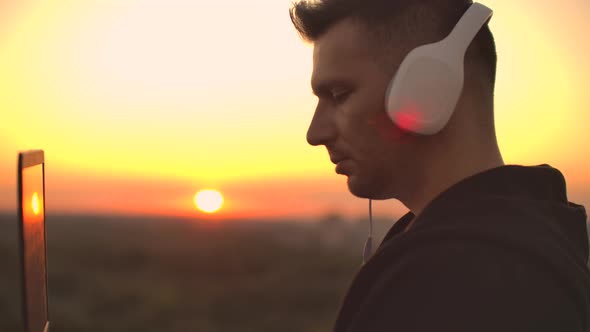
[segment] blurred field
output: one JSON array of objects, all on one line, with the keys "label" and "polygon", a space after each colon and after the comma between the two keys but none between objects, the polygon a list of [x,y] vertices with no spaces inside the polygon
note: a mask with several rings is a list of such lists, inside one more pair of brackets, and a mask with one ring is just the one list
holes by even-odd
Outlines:
[{"label": "blurred field", "polygon": [[[360,265],[362,248],[368,228],[367,222],[344,222],[333,216],[311,223],[285,222],[200,222],[178,219],[146,219],[82,217],[47,217],[50,318],[54,332],[105,331],[285,331],[330,331],[343,295]],[[16,217],[4,215],[0,217],[0,331],[21,331]],[[380,240],[393,221],[376,222],[376,241]]]}]

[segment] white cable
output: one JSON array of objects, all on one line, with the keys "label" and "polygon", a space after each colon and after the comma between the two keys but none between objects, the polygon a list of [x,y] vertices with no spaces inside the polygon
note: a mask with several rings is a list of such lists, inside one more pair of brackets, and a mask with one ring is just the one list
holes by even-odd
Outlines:
[{"label": "white cable", "polygon": [[373,229],[372,210],[372,201],[373,200],[369,199],[369,221],[370,225],[369,230],[369,238],[371,238],[372,237]]},{"label": "white cable", "polygon": [[363,264],[364,264],[368,261],[372,254],[372,235],[373,231],[372,212],[372,201],[373,200],[369,199],[369,234],[367,240],[366,240],[363,252]]}]

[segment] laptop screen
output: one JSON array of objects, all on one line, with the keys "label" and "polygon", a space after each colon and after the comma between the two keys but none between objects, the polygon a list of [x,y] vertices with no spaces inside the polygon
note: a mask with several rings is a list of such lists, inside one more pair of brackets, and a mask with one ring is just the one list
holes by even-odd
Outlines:
[{"label": "laptop screen", "polygon": [[18,183],[19,191],[19,228],[20,234],[23,296],[23,312],[26,332],[44,332],[48,321],[47,292],[46,253],[45,222],[44,171],[44,157],[42,151],[33,151],[19,154],[19,165]]}]

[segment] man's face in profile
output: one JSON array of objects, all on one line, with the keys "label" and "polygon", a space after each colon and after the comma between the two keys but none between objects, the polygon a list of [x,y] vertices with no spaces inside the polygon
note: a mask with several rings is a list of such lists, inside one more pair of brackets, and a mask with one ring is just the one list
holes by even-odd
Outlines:
[{"label": "man's face in profile", "polygon": [[406,167],[404,161],[409,149],[402,141],[403,134],[390,120],[385,111],[385,95],[391,76],[376,59],[374,45],[372,50],[366,38],[366,33],[356,22],[346,19],[329,28],[314,44],[313,60],[312,89],[318,97],[318,104],[307,134],[308,142],[313,145],[325,145],[329,153],[331,161],[336,164],[336,172],[347,176],[349,189],[355,196],[379,199],[391,198],[392,191],[399,179],[403,178]]}]

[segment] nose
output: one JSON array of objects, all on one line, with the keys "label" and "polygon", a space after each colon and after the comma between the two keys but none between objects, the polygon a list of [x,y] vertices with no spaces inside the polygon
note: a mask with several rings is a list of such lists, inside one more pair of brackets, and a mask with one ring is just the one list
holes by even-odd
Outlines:
[{"label": "nose", "polygon": [[321,106],[321,101],[316,108],[315,112],[307,132],[307,141],[310,145],[315,146],[322,145],[326,145],[335,139],[337,132],[332,112],[327,108]]}]

